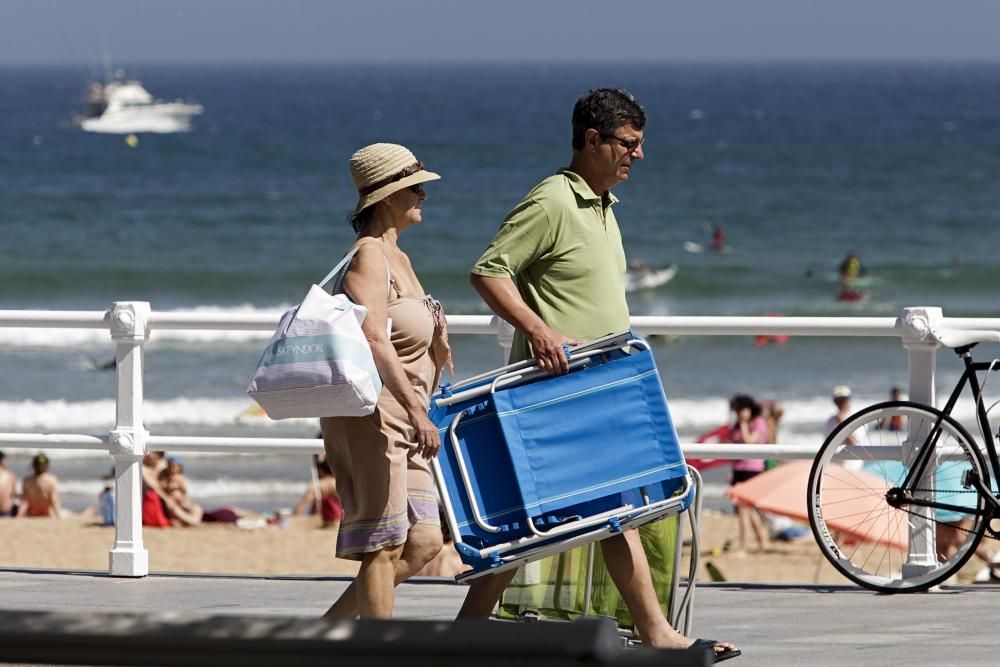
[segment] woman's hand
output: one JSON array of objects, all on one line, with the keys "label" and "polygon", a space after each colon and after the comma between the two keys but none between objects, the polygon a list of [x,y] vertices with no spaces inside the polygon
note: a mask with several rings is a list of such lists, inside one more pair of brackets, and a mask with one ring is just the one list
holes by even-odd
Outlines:
[{"label": "woman's hand", "polygon": [[429,459],[435,457],[438,453],[440,446],[440,439],[437,427],[430,420],[424,412],[418,411],[413,411],[408,414],[409,421],[416,431],[416,439],[417,443],[416,452],[425,458]]},{"label": "woman's hand", "polygon": [[433,339],[431,347],[431,353],[436,365],[439,369],[446,365],[453,377],[455,373],[451,350],[446,334],[436,332]]}]

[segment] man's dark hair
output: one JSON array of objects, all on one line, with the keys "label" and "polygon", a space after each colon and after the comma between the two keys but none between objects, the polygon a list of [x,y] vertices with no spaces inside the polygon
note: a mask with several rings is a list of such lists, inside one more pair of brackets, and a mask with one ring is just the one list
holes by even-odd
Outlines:
[{"label": "man's dark hair", "polygon": [[630,124],[637,130],[643,130],[646,120],[645,111],[630,93],[620,89],[603,88],[591,90],[579,98],[574,107],[572,117],[573,134],[572,145],[574,150],[581,150],[584,145],[584,136],[587,129],[593,128],[603,137],[610,137],[621,125]]}]

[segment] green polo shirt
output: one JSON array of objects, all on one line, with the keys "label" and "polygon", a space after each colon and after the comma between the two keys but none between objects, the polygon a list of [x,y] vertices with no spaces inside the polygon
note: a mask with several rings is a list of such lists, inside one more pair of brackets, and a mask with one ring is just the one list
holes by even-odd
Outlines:
[{"label": "green polo shirt", "polygon": [[[605,203],[576,172],[561,170],[540,183],[508,214],[496,236],[472,269],[473,274],[489,277],[509,277],[514,279],[525,302],[552,329],[571,338],[588,340],[629,329],[629,315],[624,286],[626,263],[620,232],[611,207],[618,200],[609,192]],[[514,362],[532,357],[529,343],[518,331],[514,338],[510,361]]]}]

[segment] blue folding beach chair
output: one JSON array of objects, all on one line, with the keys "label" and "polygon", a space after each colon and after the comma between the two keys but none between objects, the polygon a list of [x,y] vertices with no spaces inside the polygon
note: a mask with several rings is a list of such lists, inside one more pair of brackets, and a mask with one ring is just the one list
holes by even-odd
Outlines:
[{"label": "blue folding beach chair", "polygon": [[[430,417],[441,431],[442,448],[433,466],[449,527],[462,560],[473,569],[457,577],[460,582],[511,569],[692,508],[696,497],[695,483],[684,461],[649,344],[629,331],[570,349],[570,373],[555,377],[537,368],[532,360],[511,365],[450,386],[445,384],[431,400]],[[697,560],[694,556],[684,598],[676,607],[679,615],[689,618]],[[695,512],[690,512],[695,545],[697,532]],[[679,563],[680,540],[675,564]]]}]

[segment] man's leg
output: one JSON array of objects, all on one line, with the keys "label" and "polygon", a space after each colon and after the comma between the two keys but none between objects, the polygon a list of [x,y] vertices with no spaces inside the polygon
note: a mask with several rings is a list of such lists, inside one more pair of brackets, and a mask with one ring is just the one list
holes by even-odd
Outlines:
[{"label": "man's leg", "polygon": [[[657,599],[647,558],[637,529],[632,529],[601,541],[602,552],[608,571],[624,600],[643,639],[648,645],[665,648],[689,647],[695,640],[679,633],[672,627],[664,615]],[[718,654],[736,647],[726,642],[716,642],[713,650]]]},{"label": "man's leg", "polygon": [[476,579],[470,583],[469,590],[462,606],[456,619],[484,619],[488,618],[499,600],[503,592],[510,583],[517,571],[517,569]]},{"label": "man's leg", "polygon": [[648,562],[637,529],[632,529],[601,541],[602,552],[608,571],[627,606],[644,641],[653,646],[662,647],[688,646],[692,641],[676,631],[665,618],[656,595]]},{"label": "man's leg", "polygon": [[[440,528],[433,524],[423,524],[417,523],[410,528],[407,540],[402,547],[402,551],[396,564],[393,579],[393,588],[413,576],[437,555],[443,544],[443,540]],[[359,613],[357,594],[359,589],[360,571],[359,577],[353,581],[324,615],[335,618],[355,618]]]}]

